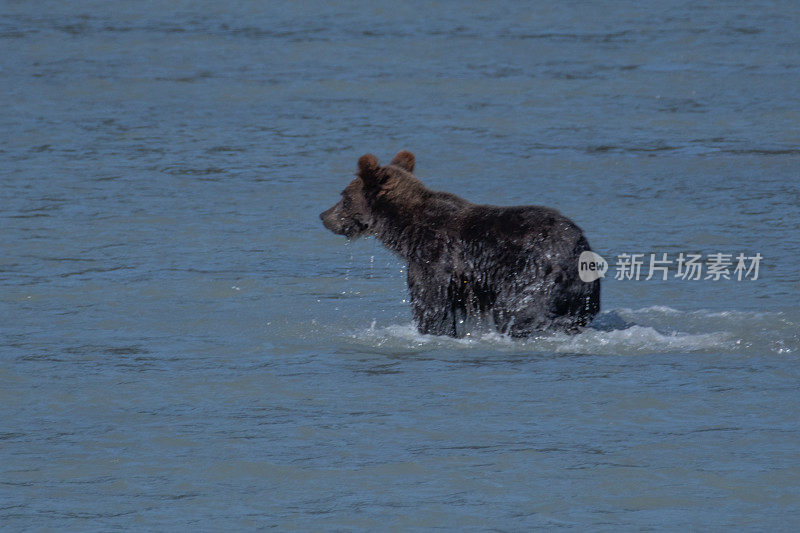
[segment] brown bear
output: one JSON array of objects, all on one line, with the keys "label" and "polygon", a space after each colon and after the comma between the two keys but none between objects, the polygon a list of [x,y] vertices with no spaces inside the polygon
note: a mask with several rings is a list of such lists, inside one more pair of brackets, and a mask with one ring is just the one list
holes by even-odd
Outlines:
[{"label": "brown bear", "polygon": [[591,249],[580,227],[554,209],[538,206],[503,207],[473,204],[453,194],[429,190],[413,173],[416,157],[410,152],[401,150],[387,166],[380,167],[375,156],[368,154],[359,158],[357,177],[343,190],[341,200],[319,215],[325,227],[334,233],[352,238],[371,234],[408,263],[407,277],[413,316],[420,333],[461,337],[476,327],[489,327],[514,337],[525,337],[535,332],[548,330],[575,332],[590,321],[600,310],[600,281],[583,282],[579,277],[579,255]]}]

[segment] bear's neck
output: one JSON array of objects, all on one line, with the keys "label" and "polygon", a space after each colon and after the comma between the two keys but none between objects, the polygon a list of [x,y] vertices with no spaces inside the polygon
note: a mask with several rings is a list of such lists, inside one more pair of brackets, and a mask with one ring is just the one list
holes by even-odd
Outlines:
[{"label": "bear's neck", "polygon": [[446,255],[452,254],[455,241],[450,235],[450,231],[458,214],[458,208],[468,202],[453,195],[431,191],[420,184],[412,194],[404,190],[401,194],[383,194],[375,198],[372,212],[376,214],[374,234],[386,247],[410,263],[425,263],[434,262]]}]

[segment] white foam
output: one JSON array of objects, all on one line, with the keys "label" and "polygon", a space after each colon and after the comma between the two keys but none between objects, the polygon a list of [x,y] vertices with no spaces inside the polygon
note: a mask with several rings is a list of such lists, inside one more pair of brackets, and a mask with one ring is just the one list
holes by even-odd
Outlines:
[{"label": "white foam", "polygon": [[650,306],[639,309],[624,308],[601,313],[590,327],[575,335],[559,333],[543,334],[525,339],[515,339],[493,332],[475,332],[463,338],[455,338],[420,334],[412,323],[372,327],[351,334],[348,340],[382,350],[419,352],[442,349],[463,352],[479,351],[490,352],[566,353],[608,355],[630,355],[668,353],[692,353],[713,352],[759,354],[789,354],[800,351],[800,338],[794,325],[799,320],[780,311],[717,311],[705,310],[683,311],[666,306]]},{"label": "white foam", "polygon": [[361,332],[352,334],[351,338],[357,340],[364,340],[372,342],[379,346],[401,342],[410,347],[441,346],[456,346],[467,347],[481,344],[512,345],[514,340],[509,337],[495,332],[480,334],[473,334],[460,338],[421,334],[413,323],[398,325],[391,325],[377,328],[374,321],[369,328]]},{"label": "white foam", "polygon": [[684,311],[667,306],[655,305],[637,309],[627,308],[621,308],[613,311],[624,317],[633,317],[645,315],[658,315],[681,316],[716,318],[718,317],[729,318],[745,319],[781,316],[783,313],[779,311],[742,311],[734,310],[714,311],[706,309],[702,309],[690,311]]},{"label": "white foam", "polygon": [[619,313],[631,314],[652,313],[658,313],[674,315],[683,313],[682,311],[668,306],[657,305],[653,305],[635,310],[628,308],[623,308],[616,311]]},{"label": "white foam", "polygon": [[735,343],[729,333],[717,332],[697,334],[674,333],[661,333],[652,327],[635,325],[627,328],[607,331],[588,329],[576,335],[560,334],[549,334],[523,339],[516,339],[497,333],[486,333],[455,338],[420,334],[412,323],[382,327],[373,327],[350,336],[353,340],[381,348],[414,350],[436,348],[446,348],[466,350],[521,350],[535,352],[631,355],[647,353],[688,352],[735,348]]},{"label": "white foam", "polygon": [[627,328],[607,331],[586,330],[577,335],[562,337],[554,348],[555,352],[566,353],[609,354],[628,355],[650,353],[661,353],[692,352],[723,349],[732,349],[735,345],[730,334],[726,332],[717,332],[694,334],[676,332],[662,333],[652,327],[635,325]]}]

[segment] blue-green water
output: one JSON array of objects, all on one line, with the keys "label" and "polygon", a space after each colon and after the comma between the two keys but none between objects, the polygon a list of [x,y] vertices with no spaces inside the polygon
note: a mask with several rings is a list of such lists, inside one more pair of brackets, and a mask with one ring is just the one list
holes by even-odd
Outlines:
[{"label": "blue-green water", "polygon": [[[0,163],[0,524],[11,530],[426,529],[715,529],[794,530],[800,521],[800,271],[800,9],[795,2],[640,2],[359,4],[5,2],[0,10]],[[372,240],[347,244],[321,226],[317,214],[334,203],[365,151],[387,160],[401,148],[417,154],[417,174],[429,185],[481,203],[549,205],[581,224],[594,249],[612,262],[621,253],[762,254],[758,280],[624,280],[606,279],[597,326],[575,337],[560,335],[516,341],[490,334],[462,340],[419,336],[411,325],[402,263]]]}]

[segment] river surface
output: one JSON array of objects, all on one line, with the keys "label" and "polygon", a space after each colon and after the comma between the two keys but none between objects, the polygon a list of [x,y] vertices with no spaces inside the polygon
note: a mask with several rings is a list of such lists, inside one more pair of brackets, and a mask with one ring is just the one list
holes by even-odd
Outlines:
[{"label": "river surface", "polygon": [[[0,462],[0,524],[9,530],[403,530],[426,529],[522,531],[534,528],[588,530],[796,530],[800,522],[800,8],[795,1],[713,2],[405,2],[25,2],[8,0],[0,8]],[[611,263],[603,286],[602,315],[577,336],[543,335],[522,341],[481,333],[462,339],[421,336],[411,324],[403,263],[373,240],[347,242],[323,229],[317,214],[334,203],[366,151],[386,162],[401,148],[417,154],[417,175],[429,185],[480,203],[548,205],[581,225],[594,249]],[[679,254],[702,255],[702,279],[677,278]],[[619,277],[623,254],[644,254],[641,279]],[[730,254],[729,279],[705,279],[714,254]],[[649,254],[673,261],[666,275],[647,280]],[[758,272],[735,272],[737,255],[761,258]]]}]

